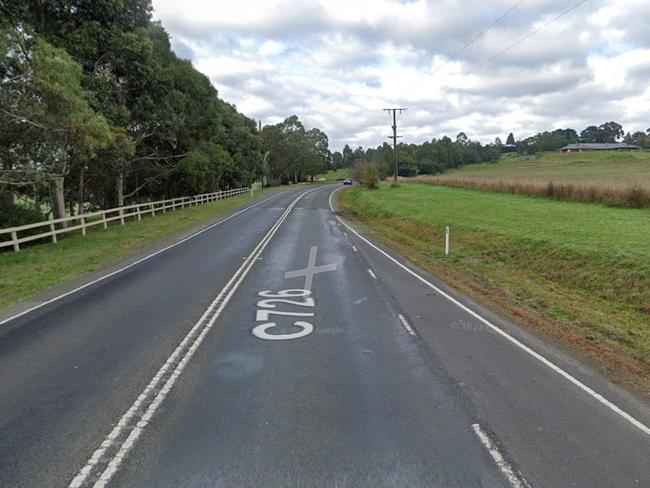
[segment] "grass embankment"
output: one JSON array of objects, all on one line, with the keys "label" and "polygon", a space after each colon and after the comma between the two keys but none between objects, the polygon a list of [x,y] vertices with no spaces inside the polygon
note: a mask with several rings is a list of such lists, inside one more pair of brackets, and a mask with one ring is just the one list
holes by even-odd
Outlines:
[{"label": "grass embankment", "polygon": [[435,177],[425,176],[415,179],[419,182],[462,188],[471,188],[487,191],[538,196],[563,200],[572,200],[593,203],[602,203],[606,205],[639,208],[650,207],[650,152],[625,152],[608,151],[604,152],[560,153],[549,153],[538,158],[504,157],[499,162],[464,166]]},{"label": "grass embankment", "polygon": [[40,244],[25,248],[18,252],[0,252],[0,308],[29,298],[47,289],[101,268],[110,263],[145,249],[155,241],[190,229],[195,226],[214,218],[249,201],[251,196],[245,195],[240,197],[214,202],[163,214],[158,214],[154,217],[143,217],[143,221],[127,221],[125,227],[115,222],[105,230],[99,226],[89,229],[86,237],[79,234],[62,234],[57,244]]},{"label": "grass embankment", "polygon": [[[627,209],[426,185],[404,184],[396,189],[384,185],[374,192],[357,187],[341,194],[342,210],[367,225],[374,236],[462,292],[510,319],[568,346],[607,370],[614,379],[634,386],[650,399],[650,245],[650,209]],[[451,256],[444,257],[444,228],[448,224],[451,229]]]},{"label": "grass embankment", "polygon": [[313,179],[318,182],[322,177],[326,181],[333,181],[342,180],[346,178],[350,178],[350,168],[342,168],[334,171],[329,171],[326,173],[317,176]]}]

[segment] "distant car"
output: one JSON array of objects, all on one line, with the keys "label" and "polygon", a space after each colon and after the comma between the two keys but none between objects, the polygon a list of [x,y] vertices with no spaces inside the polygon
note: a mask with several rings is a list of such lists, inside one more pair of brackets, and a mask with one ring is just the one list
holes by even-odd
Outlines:
[{"label": "distant car", "polygon": [[348,178],[346,178],[345,180],[344,178],[343,184],[346,185],[352,185],[352,180]]}]

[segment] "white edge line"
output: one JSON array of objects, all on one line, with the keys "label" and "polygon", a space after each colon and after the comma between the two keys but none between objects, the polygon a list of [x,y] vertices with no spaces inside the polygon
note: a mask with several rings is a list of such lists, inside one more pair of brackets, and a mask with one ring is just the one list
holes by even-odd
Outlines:
[{"label": "white edge line", "polygon": [[141,263],[155,256],[181,244],[221,224],[271,199],[290,191],[289,189],[260,201],[216,222],[177,242],[159,250],[123,267],[109,273],[62,294],[34,306],[28,309],[0,321],[0,326],[45,306],[75,293],[106,279]]},{"label": "white edge line", "polygon": [[[520,341],[486,319],[463,304],[404,265],[361,235],[341,218],[337,216],[336,217],[340,222],[361,240],[399,266],[413,276],[445,298],[472,316],[486,325],[516,346],[527,353],[582,390],[603,405],[624,419],[650,437],[650,428],[595,391],[555,364]],[[330,194],[329,201],[331,211],[334,212],[332,204],[332,196],[338,189]]]},{"label": "white edge line", "polygon": [[[85,465],[70,482],[69,487],[73,488],[82,487],[88,476],[108,449],[114,444],[114,440],[123,432],[128,422],[132,419],[148,396],[158,385],[166,371],[171,367],[187,343],[194,338],[194,340],[174,369],[171,375],[147,407],[140,420],[130,432],[127,438],[121,445],[118,451],[110,460],[94,486],[99,487],[105,486],[115,473],[174,384],[203,340],[218,318],[232,296],[257,260],[255,259],[265,248],[298,201],[306,194],[315,190],[310,190],[299,195],[287,208],[257,245],[208,307],[172,353],[149,383],[91,456]],[[219,302],[220,304],[215,313],[206,324],[202,324],[205,318]],[[200,330],[198,337],[193,336]],[[221,301],[225,292],[225,298]]]},{"label": "white edge line", "polygon": [[484,431],[479,424],[472,424],[472,429],[484,447],[488,452],[499,469],[507,480],[511,487],[516,488],[523,488],[528,484],[521,481],[519,476],[515,473],[511,466],[507,463],[498,449],[492,442],[489,436]]},{"label": "white edge line", "polygon": [[398,317],[403,326],[407,331],[410,335],[415,336],[416,334],[414,330],[402,314],[399,314]]},{"label": "white edge line", "polygon": [[377,279],[377,277],[375,273],[374,273],[372,269],[368,268],[367,271],[373,279]]}]

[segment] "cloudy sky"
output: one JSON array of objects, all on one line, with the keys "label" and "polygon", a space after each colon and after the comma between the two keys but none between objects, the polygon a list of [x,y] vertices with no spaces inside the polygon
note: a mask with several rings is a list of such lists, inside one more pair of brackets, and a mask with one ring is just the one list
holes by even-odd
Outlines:
[{"label": "cloudy sky", "polygon": [[290,114],[297,114],[307,127],[318,126],[326,131],[335,150],[345,145],[379,146],[391,131],[384,107],[409,107],[398,123],[406,142],[418,142],[463,131],[471,138],[486,142],[513,132],[518,139],[543,130],[564,127],[580,128],[610,120],[621,122],[626,130],[644,130],[650,127],[650,8],[649,0],[590,0],[522,43],[474,71],[476,67],[563,12],[579,0],[524,0],[516,9],[452,61],[448,59],[520,0],[227,0],[154,0],[155,15],[169,32],[175,52],[210,77],[221,96],[245,114],[266,124],[277,123]]}]

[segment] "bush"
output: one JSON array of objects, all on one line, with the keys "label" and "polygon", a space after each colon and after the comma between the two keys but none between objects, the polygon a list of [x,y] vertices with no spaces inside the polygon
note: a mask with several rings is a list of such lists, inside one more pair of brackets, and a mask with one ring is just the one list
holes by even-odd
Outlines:
[{"label": "bush", "polygon": [[379,171],[377,165],[374,163],[363,163],[361,169],[361,181],[362,185],[369,189],[374,189],[378,188],[379,180]]},{"label": "bush", "polygon": [[[31,207],[24,207],[0,198],[0,229],[2,229],[34,223],[46,220],[46,218],[38,209]],[[19,236],[23,237],[40,233],[42,229],[37,228],[25,230],[20,232]],[[0,241],[10,240],[9,234],[1,234]],[[11,247],[0,248],[0,252],[11,250]],[[30,242],[31,245],[39,240]]]},{"label": "bush", "polygon": [[19,226],[29,224],[46,220],[45,216],[37,209],[30,207],[26,207],[5,201],[0,198],[0,229]]}]

